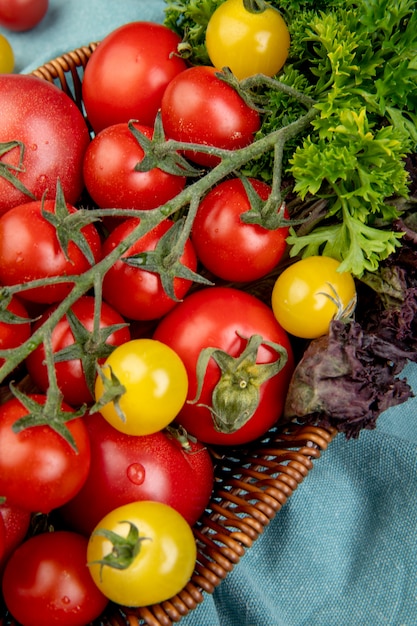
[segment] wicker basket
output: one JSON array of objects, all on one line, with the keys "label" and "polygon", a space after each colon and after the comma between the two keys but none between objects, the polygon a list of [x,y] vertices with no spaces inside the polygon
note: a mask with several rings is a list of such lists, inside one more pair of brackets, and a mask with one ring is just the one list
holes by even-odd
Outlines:
[{"label": "wicker basket", "polygon": [[[313,463],[327,447],[337,432],[310,426],[292,426],[272,429],[263,439],[243,448],[213,451],[215,466],[215,486],[208,508],[194,528],[198,551],[196,567],[191,579],[183,590],[171,599],[160,604],[134,609],[110,605],[105,615],[94,623],[98,626],[169,626],[178,622],[204,600],[205,594],[211,594],[258,538],[265,528],[312,469]],[[83,70],[97,43],[92,43],[56,58],[33,72],[36,76],[56,84],[74,100],[83,112],[81,85]],[[15,625],[14,621],[0,614],[0,626]]]}]

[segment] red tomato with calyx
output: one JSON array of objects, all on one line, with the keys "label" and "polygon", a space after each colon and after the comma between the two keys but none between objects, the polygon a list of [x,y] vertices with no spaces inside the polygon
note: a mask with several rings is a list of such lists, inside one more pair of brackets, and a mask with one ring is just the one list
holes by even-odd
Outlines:
[{"label": "red tomato with calyx", "polygon": [[201,515],[209,502],[213,486],[213,466],[210,454],[202,444],[192,438],[183,437],[183,443],[167,430],[159,431],[151,435],[135,436],[127,435],[116,430],[99,414],[92,414],[85,419],[91,442],[91,462],[89,474],[82,488],[75,497],[61,509],[64,518],[71,528],[87,535],[91,533],[102,517],[117,507],[131,502],[148,499],[165,503],[176,509],[192,526]]},{"label": "red tomato with calyx", "polygon": [[[126,318],[134,320],[148,320],[161,318],[177,304],[164,290],[160,276],[156,273],[128,265],[123,260],[136,254],[154,251],[161,239],[175,224],[169,220],[165,220],[135,242],[107,272],[103,281],[103,295],[105,300]],[[138,226],[139,220],[135,218],[131,218],[118,225],[110,234],[103,244],[103,256],[106,256]],[[191,239],[187,239],[180,262],[195,272],[197,267],[197,260]],[[192,282],[186,278],[175,277],[173,281],[175,295],[178,300],[182,299],[191,287]]]},{"label": "red tomato with calyx", "polygon": [[[73,204],[78,200],[83,188],[82,165],[84,154],[90,140],[89,132],[85,121],[79,109],[66,93],[51,83],[30,75],[16,74],[1,74],[0,79],[0,143],[15,142],[1,157],[2,166],[7,166],[11,175],[39,200],[46,194],[47,199],[54,198],[59,178],[66,201]],[[0,177],[0,214],[15,206],[27,202],[34,198],[21,191],[4,177]]]},{"label": "red tomato with calyx", "polygon": [[83,535],[67,531],[41,533],[30,538],[20,545],[9,559],[3,576],[3,596],[8,609],[18,622],[27,626],[51,625],[68,626],[84,626],[100,616],[109,602],[95,584],[86,565],[88,540]]},{"label": "red tomato with calyx", "polygon": [[[4,285],[12,285],[28,283],[29,281],[56,276],[78,275],[88,270],[91,266],[90,262],[74,241],[69,241],[67,257],[60,245],[55,226],[46,220],[42,213],[42,209],[55,214],[55,200],[35,201],[16,206],[0,217],[0,283]],[[25,300],[49,304],[63,299],[72,289],[73,283],[64,282],[57,284],[28,289],[18,293]],[[87,224],[81,230],[96,263],[101,258],[101,239],[94,224]],[[69,213],[74,213],[78,210],[67,202],[66,206]]]},{"label": "red tomato with calyx", "polygon": [[0,558],[0,576],[9,556],[24,540],[29,530],[31,519],[31,513],[28,511],[7,502],[3,502],[0,506],[0,515],[4,528],[4,549],[3,558]]},{"label": "red tomato with calyx", "polygon": [[[31,426],[17,433],[13,431],[13,425],[21,418],[30,414],[17,398],[12,398],[0,407],[0,493],[11,503],[28,511],[47,513],[74,497],[86,480],[90,463],[90,444],[87,430],[82,418],[75,418],[65,423],[76,442],[77,451],[59,434],[48,425]],[[43,405],[46,397],[34,393],[30,397]],[[72,409],[63,403],[63,410],[70,412]]]},{"label": "red tomato with calyx", "polygon": [[160,107],[163,94],[170,81],[179,73],[185,70],[187,64],[176,53],[182,38],[163,25],[149,22],[137,21],[122,25],[106,36],[92,54],[86,67],[82,85],[83,98],[88,118],[96,133],[108,126],[133,119],[142,124],[153,127],[156,114]]},{"label": "red tomato with calyx", "polygon": [[[14,321],[0,321],[0,350],[15,348],[21,345],[30,337],[31,331],[31,324],[28,313],[24,305],[16,296],[12,296],[11,300],[7,307],[7,311],[15,315],[17,319]],[[19,321],[17,318],[26,318],[28,321]],[[0,358],[0,366],[4,363],[4,359]]]},{"label": "red tomato with calyx", "polygon": [[[83,296],[70,307],[70,312],[60,319],[51,332],[52,349],[56,359],[55,368],[58,386],[62,393],[64,401],[73,406],[80,406],[93,400],[93,396],[87,382],[85,371],[95,375],[91,378],[91,389],[93,389],[96,372],[95,367],[96,362],[102,363],[111,351],[111,346],[120,345],[130,340],[130,332],[123,317],[104,301],[101,306],[99,327],[103,330],[100,335],[93,334],[95,309],[95,299],[91,296]],[[44,345],[40,344],[26,359],[26,365],[31,378],[40,390],[46,392],[49,386],[49,378],[45,360],[45,352]],[[55,310],[58,305],[54,305],[45,312],[34,325],[33,330],[36,331],[50,316]],[[56,354],[63,350],[69,351],[72,349],[74,355],[68,354],[68,360],[61,360]],[[108,335],[105,330],[108,326],[126,324],[123,328],[116,329]],[[75,337],[72,328],[74,324],[83,326]],[[78,321],[70,321],[69,317],[72,313]]]},{"label": "red tomato with calyx", "polygon": [[[235,288],[223,287],[208,287],[190,294],[159,322],[153,338],[165,343],[175,350],[183,361],[189,377],[189,390],[186,402],[175,421],[182,425],[188,432],[202,442],[224,445],[239,445],[258,438],[274,425],[281,416],[290,379],[294,365],[291,345],[287,334],[276,321],[270,308],[256,297]],[[203,371],[201,393],[197,394],[198,388],[197,365],[200,354],[205,350],[220,349],[225,359],[230,363],[230,357],[240,357],[248,347],[251,336],[261,337],[262,341],[243,368],[239,368],[233,376],[221,377],[222,370],[212,354],[209,358]],[[258,378],[254,365],[269,364],[281,364],[281,369],[262,383]],[[248,403],[257,400],[252,416],[247,420]],[[280,360],[279,348],[285,352],[287,359]],[[211,410],[215,397],[217,403],[215,416]],[[246,420],[241,424],[242,417]],[[272,342],[272,347],[266,342]]]},{"label": "red tomato with calyx", "polygon": [[[282,257],[286,248],[286,238],[290,229],[286,227],[270,230],[259,225],[244,223],[240,217],[251,209],[251,204],[241,179],[230,179],[222,182],[210,191],[202,200],[193,223],[191,238],[199,259],[207,269],[220,278],[236,282],[252,281],[263,277],[277,265]],[[255,192],[263,200],[267,200],[272,189],[266,183],[253,179],[248,179]]]},{"label": "red tomato with calyx", "polygon": [[[216,76],[217,69],[207,66],[196,66],[187,69],[172,80],[166,89],[162,99],[161,110],[162,122],[166,136],[177,141],[201,144],[229,150],[233,150],[245,147],[253,141],[254,135],[260,127],[260,114],[249,107],[232,87]],[[219,164],[219,158],[202,152],[186,151],[186,156],[195,162],[204,166],[213,166]]]},{"label": "red tomato with calyx", "polygon": [[49,4],[48,0],[0,0],[0,25],[10,30],[19,32],[29,30],[36,26],[45,16],[48,10]]},{"label": "red tomato with calyx", "polygon": [[[86,152],[83,167],[85,184],[90,195],[97,205],[103,208],[125,208],[145,210],[155,208],[164,204],[182,191],[185,186],[186,181],[185,177],[167,173],[158,168],[142,172],[135,169],[136,165],[142,161],[144,156],[144,151],[126,123],[120,123],[106,128],[93,138]],[[149,139],[153,137],[153,128],[137,124],[132,125]]]}]

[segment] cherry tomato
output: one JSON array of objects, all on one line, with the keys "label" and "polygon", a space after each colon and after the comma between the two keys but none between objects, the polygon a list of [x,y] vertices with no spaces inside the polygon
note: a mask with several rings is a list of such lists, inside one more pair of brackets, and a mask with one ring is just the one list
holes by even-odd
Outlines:
[{"label": "cherry tomato", "polygon": [[[249,107],[232,87],[217,77],[215,67],[198,66],[189,68],[174,78],[167,87],[162,99],[161,112],[163,126],[167,137],[183,142],[191,142],[231,150],[245,147],[253,141],[254,134],[260,127],[260,114]],[[219,163],[219,157],[208,154],[187,151],[186,155],[196,163],[206,166],[213,166]]]},{"label": "cherry tomato", "polygon": [[14,53],[12,47],[10,43],[6,37],[0,33],[0,74],[7,74],[13,71],[15,62],[14,57]]},{"label": "cherry tomato", "polygon": [[0,506],[0,515],[4,528],[4,551],[3,556],[0,560],[0,576],[2,573],[5,565],[9,557],[12,553],[24,540],[29,530],[31,519],[31,512],[27,511],[8,502],[3,502]]},{"label": "cherry tomato", "polygon": [[[80,274],[90,268],[91,264],[74,241],[69,241],[67,255],[59,244],[56,228],[42,214],[42,209],[56,214],[55,200],[29,202],[12,208],[0,217],[0,282],[4,285],[23,284],[33,280],[55,276],[62,276]],[[26,300],[50,304],[62,300],[71,290],[74,284],[62,282],[57,284],[28,289],[18,293]],[[95,261],[99,260],[101,252],[101,240],[94,224],[88,224],[81,229]],[[75,213],[76,209],[67,202],[66,206],[69,213]]]},{"label": "cherry tomato", "polygon": [[0,0],[0,25],[12,31],[25,31],[33,28],[43,19],[47,12],[49,4],[48,0]]},{"label": "cherry tomato", "polygon": [[[12,428],[16,421],[28,415],[29,411],[15,397],[0,406],[0,493],[11,503],[28,511],[47,513],[71,499],[78,491],[86,479],[90,463],[90,446],[88,434],[82,418],[75,418],[66,424],[76,443],[77,451],[73,449],[65,439],[48,425],[31,426],[15,434]],[[45,403],[45,397],[37,394],[29,396],[41,403]],[[70,407],[63,404],[63,409],[70,412]]]},{"label": "cherry tomato", "polygon": [[[164,601],[181,591],[191,577],[196,561],[196,545],[191,528],[181,515],[171,507],[163,503],[151,501],[142,501],[128,504],[113,510],[100,521],[90,537],[87,554],[89,568],[92,576],[99,589],[112,601],[122,605],[133,606],[143,606]],[[116,533],[122,546],[126,546],[125,567],[117,568],[117,555],[112,559],[112,533]]]},{"label": "cherry tomato", "polygon": [[[103,363],[106,357],[116,345],[120,345],[130,340],[130,331],[126,325],[109,333],[106,329],[114,325],[126,324],[124,319],[108,303],[102,302],[99,319],[100,334],[93,334],[95,309],[95,300],[93,296],[85,296],[77,300],[69,309],[79,322],[69,320],[68,313],[55,325],[51,333],[52,349],[56,356],[62,350],[71,351],[67,359],[57,361],[55,365],[58,386],[62,392],[64,401],[73,406],[80,406],[84,403],[90,403],[93,397],[92,392],[96,373],[95,366],[96,362]],[[41,391],[46,392],[49,386],[49,380],[47,368],[45,362],[45,352],[44,345],[40,344],[26,359],[27,368],[31,378]],[[41,316],[34,326],[33,331],[37,330],[52,314],[58,305],[54,305]],[[74,324],[81,325],[74,337]],[[91,386],[90,388],[86,378],[86,370]]]},{"label": "cherry tomato", "polygon": [[[189,295],[159,322],[153,337],[165,343],[177,352],[184,363],[189,377],[189,390],[187,399],[175,421],[184,426],[187,432],[203,442],[224,445],[239,445],[255,439],[265,433],[281,416],[290,379],[294,366],[292,349],[287,334],[276,321],[270,308],[256,297],[235,288],[223,287],[211,287],[201,289]],[[217,361],[211,356],[203,373],[201,391],[197,394],[199,376],[197,366],[201,352],[214,348],[220,350],[226,365],[234,364],[235,369],[232,375],[227,371],[223,373]],[[237,368],[238,363],[230,360],[242,356],[252,336],[262,339],[261,343],[244,362],[242,368]],[[256,365],[268,366],[271,370],[277,366],[274,375],[260,382]],[[218,407],[213,411],[213,401],[216,396]],[[288,357],[281,360],[280,349]],[[249,405],[253,412],[251,416],[247,415]]]},{"label": "cherry tomato", "polygon": [[101,518],[115,508],[133,501],[152,500],[163,502],[171,506],[181,513],[189,524],[193,525],[204,511],[209,501],[213,486],[213,465],[210,454],[204,446],[193,438],[190,439],[176,429],[159,431],[150,435],[134,436],[124,434],[114,429],[100,414],[96,413],[88,416],[85,420],[91,443],[91,462],[88,477],[78,494],[61,509],[61,513],[72,529],[89,535]]},{"label": "cherry tomato", "polygon": [[160,107],[162,96],[167,85],[175,76],[186,68],[185,62],[176,54],[178,45],[181,40],[179,36],[163,25],[149,22],[138,21],[126,24],[116,29],[106,36],[91,56],[86,67],[82,85],[83,99],[89,119],[96,133],[108,126],[121,122],[127,122],[132,119],[142,124],[153,127],[157,112]]},{"label": "cherry tomato", "polygon": [[272,306],[274,314],[281,325],[291,334],[297,337],[309,339],[318,337],[328,332],[330,322],[336,316],[340,317],[345,311],[350,310],[356,301],[356,291],[354,279],[350,273],[337,271],[340,264],[337,260],[326,256],[311,256],[296,262],[285,269],[276,280],[272,293]]},{"label": "cherry tomato", "polygon": [[[17,347],[24,343],[30,337],[31,331],[31,325],[26,307],[23,304],[16,296],[13,296],[7,307],[7,312],[14,314],[16,317],[15,321],[10,320],[0,321],[0,349],[3,350]],[[19,321],[17,318],[27,318],[27,321]],[[4,364],[4,359],[0,359],[0,365]]]},{"label": "cherry tomato", "polygon": [[[83,167],[85,184],[92,198],[98,206],[105,208],[126,208],[146,210],[154,208],[164,204],[179,193],[185,186],[186,178],[167,173],[157,168],[142,172],[135,169],[136,165],[143,160],[144,152],[137,140],[130,130],[127,123],[121,123],[107,127],[94,137],[86,152]],[[132,125],[148,138],[152,139],[154,129],[138,124]]]},{"label": "cherry tomato", "polygon": [[[143,338],[132,340],[115,348],[102,366],[102,375],[109,380],[112,374],[125,389],[116,401],[107,402],[100,410],[101,415],[116,429],[127,434],[136,435],[152,434],[168,425],[174,418],[184,403],[187,395],[188,385],[187,372],[179,356],[168,346],[152,339]],[[104,393],[104,384],[102,376],[97,376],[95,390],[96,401],[100,400]]]},{"label": "cherry tomato", "polygon": [[[215,10],[208,23],[206,34],[206,46],[210,59],[214,66],[220,69],[228,66],[239,80],[260,73],[271,77],[278,73],[287,60],[290,43],[290,37],[287,25],[278,10],[266,4],[264,10],[259,10],[258,2],[251,0],[226,0]],[[255,7],[252,11],[245,7],[246,3]]]},{"label": "cherry tomato", "polygon": [[[71,98],[63,91],[51,83],[31,75],[17,74],[0,74],[0,143],[14,142],[13,146],[1,156],[2,163],[10,167],[9,172],[39,200],[45,195],[50,199],[55,197],[58,178],[67,202],[73,204],[78,200],[83,188],[82,167],[82,160],[90,138],[88,128],[83,116]],[[0,177],[0,214],[14,206],[27,202],[32,198],[3,177]]]},{"label": "cherry tomato", "polygon": [[[240,179],[230,179],[224,181],[208,192],[199,206],[192,228],[192,241],[199,259],[207,269],[220,278],[236,282],[255,280],[265,275],[278,264],[286,248],[285,240],[288,235],[288,226],[271,231],[256,224],[245,224],[240,217],[252,208],[246,191]],[[271,189],[266,183],[252,179],[248,180],[263,201],[270,195]]]},{"label": "cherry tomato", "polygon": [[[160,318],[174,307],[178,303],[166,293],[160,275],[128,264],[123,259],[142,253],[154,251],[160,243],[162,238],[167,235],[174,226],[173,221],[165,220],[136,241],[108,271],[103,279],[103,295],[105,300],[116,310],[125,317],[132,320],[150,320]],[[139,225],[139,219],[132,218],[122,222],[113,230],[103,244],[102,252],[105,257]],[[180,263],[195,272],[197,268],[197,259],[192,242],[189,238],[185,244],[183,253],[179,259]],[[173,290],[177,299],[181,300],[191,287],[193,283],[188,279],[176,276],[173,280]]]},{"label": "cherry tomato", "polygon": [[67,626],[84,626],[99,616],[107,606],[109,600],[99,590],[92,579],[86,566],[86,557],[88,541],[84,536],[69,531],[58,531],[39,534],[28,539],[17,548],[8,561],[3,578],[3,594],[7,607],[17,621],[26,626],[52,625]]}]

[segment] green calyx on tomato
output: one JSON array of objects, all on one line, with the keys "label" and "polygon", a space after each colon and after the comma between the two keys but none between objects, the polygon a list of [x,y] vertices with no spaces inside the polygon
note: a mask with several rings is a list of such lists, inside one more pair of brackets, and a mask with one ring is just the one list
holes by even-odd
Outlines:
[{"label": "green calyx on tomato", "polygon": [[[252,335],[247,341],[246,347],[238,357],[233,357],[219,349],[210,347],[202,350],[199,356],[197,364],[197,387],[196,398],[190,403],[197,403],[202,389],[205,374],[210,358],[214,360],[221,370],[221,376],[213,391],[212,398],[212,406],[206,406],[211,412],[214,427],[220,432],[229,434],[235,432],[247,423],[257,409],[260,398],[260,388],[262,384],[280,372],[287,362],[288,355],[286,349],[279,344],[265,340],[259,335]],[[259,347],[263,344],[270,347],[278,354],[276,360],[269,363],[257,364],[256,360]]]},{"label": "green calyx on tomato", "polygon": [[110,336],[119,330],[128,326],[127,323],[112,324],[108,326],[100,327],[96,325],[91,333],[78,318],[70,308],[66,314],[69,325],[74,336],[74,342],[54,354],[54,362],[56,363],[78,359],[81,361],[88,388],[93,394],[95,380],[97,373],[96,364],[98,360],[106,358],[114,349],[114,345],[107,343]]},{"label": "green calyx on tomato", "polygon": [[211,281],[193,271],[192,269],[181,263],[180,258],[182,256],[186,239],[189,233],[185,230],[184,219],[180,219],[161,237],[154,250],[145,251],[123,258],[123,262],[133,267],[155,273],[159,275],[163,289],[168,296],[173,300],[177,302],[179,301],[175,294],[175,287],[174,282],[175,278],[181,278],[205,285],[212,285]]},{"label": "green calyx on tomato", "polygon": [[263,0],[243,0],[243,5],[246,10],[250,13],[263,13],[270,6]]},{"label": "green calyx on tomato", "polygon": [[80,213],[69,210],[65,199],[59,178],[57,182],[54,212],[48,211],[42,208],[41,213],[44,219],[54,226],[60,246],[67,260],[69,260],[68,247],[71,241],[76,245],[91,265],[95,265],[95,258],[90,246],[85,235],[80,231],[83,227],[98,220],[96,216],[89,215],[85,212]]},{"label": "green calyx on tomato", "polygon": [[77,451],[77,445],[73,435],[65,423],[82,416],[85,412],[85,407],[75,410],[71,409],[67,406],[63,406],[60,393],[55,393],[55,388],[46,396],[40,396],[41,402],[38,401],[38,396],[28,396],[11,383],[9,388],[13,394],[27,410],[27,414],[17,420],[13,425],[13,432],[18,433],[28,428],[38,426],[48,426],[57,433],[64,438],[67,443],[71,446],[73,450]]},{"label": "green calyx on tomato", "polygon": [[99,528],[93,532],[93,535],[101,536],[108,540],[112,546],[111,551],[101,559],[89,562],[88,566],[95,564],[101,564],[100,572],[102,573],[103,567],[107,566],[115,569],[122,570],[128,569],[140,552],[142,542],[146,540],[152,540],[148,537],[140,537],[138,527],[130,521],[127,520],[120,523],[125,523],[129,525],[129,531],[127,536],[125,537],[113,531],[103,528]]},{"label": "green calyx on tomato", "polygon": [[275,194],[273,189],[267,199],[263,200],[256,191],[250,181],[244,176],[239,176],[247,194],[251,206],[250,210],[241,214],[240,219],[246,224],[256,224],[268,230],[275,230],[280,228],[287,227],[293,222],[286,217],[285,204],[282,200],[280,192]]},{"label": "green calyx on tomato", "polygon": [[[104,364],[102,368],[97,364],[97,373],[103,384],[103,393],[90,410],[91,413],[98,411],[109,403],[113,404],[115,412],[122,422],[126,422],[126,417],[120,405],[120,400],[126,392],[126,388],[114,373],[110,364]],[[110,377],[106,376],[104,372],[105,368],[110,373]]]},{"label": "green calyx on tomato", "polygon": [[2,157],[13,149],[18,148],[19,150],[19,158],[18,165],[14,166],[8,163],[0,161],[0,176],[15,187],[19,191],[26,195],[31,199],[36,200],[35,195],[17,178],[15,174],[24,171],[23,164],[23,160],[25,148],[24,144],[20,141],[9,141],[0,143],[0,157]]},{"label": "green calyx on tomato", "polygon": [[136,164],[135,170],[141,172],[146,172],[151,170],[157,168],[169,174],[180,176],[197,176],[201,175],[201,170],[194,167],[183,157],[178,152],[167,149],[167,144],[160,113],[159,111],[155,119],[152,140],[147,137],[135,127],[133,121],[128,121],[128,128],[139,144],[144,152],[144,158]]}]

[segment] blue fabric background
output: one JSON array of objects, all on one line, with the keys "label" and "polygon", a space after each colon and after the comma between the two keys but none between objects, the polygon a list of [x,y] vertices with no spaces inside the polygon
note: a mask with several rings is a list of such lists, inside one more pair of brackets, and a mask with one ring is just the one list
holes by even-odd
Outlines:
[{"label": "blue fabric background", "polygon": [[[208,596],[201,605],[180,623],[187,626],[417,626],[417,399],[381,415],[376,431],[362,433],[358,440],[348,442],[339,435],[305,480],[254,545],[212,596]],[[16,53],[16,71],[29,71],[60,54],[99,39],[124,22],[140,19],[163,21],[164,0],[124,0],[118,3],[107,0],[51,0],[48,15],[38,27],[26,33],[6,33]],[[417,368],[409,364],[403,373],[417,392]]]}]

